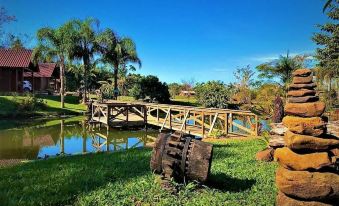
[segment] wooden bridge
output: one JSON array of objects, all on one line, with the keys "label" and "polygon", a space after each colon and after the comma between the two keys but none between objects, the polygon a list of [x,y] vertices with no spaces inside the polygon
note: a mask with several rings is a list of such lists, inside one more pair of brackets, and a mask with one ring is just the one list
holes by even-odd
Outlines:
[{"label": "wooden bridge", "polygon": [[249,111],[210,108],[174,105],[165,104],[143,103],[134,103],[118,102],[102,103],[94,102],[92,105],[92,122],[97,123],[102,123],[108,126],[130,126],[151,125],[160,126],[160,131],[167,129],[178,131],[202,137],[208,137],[238,135],[245,136],[258,136],[258,116]]}]

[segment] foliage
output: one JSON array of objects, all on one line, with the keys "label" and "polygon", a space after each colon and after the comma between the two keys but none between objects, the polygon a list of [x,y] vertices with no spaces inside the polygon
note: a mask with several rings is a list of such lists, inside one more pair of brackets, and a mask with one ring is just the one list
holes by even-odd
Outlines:
[{"label": "foliage", "polygon": [[182,90],[183,90],[183,86],[177,83],[172,83],[168,85],[169,89],[169,91],[171,98],[174,98],[179,95]]},{"label": "foliage", "polygon": [[0,9],[0,37],[1,41],[0,43],[0,47],[4,47],[6,44],[6,42],[4,42],[4,38],[3,38],[5,35],[5,33],[3,29],[3,25],[7,23],[9,23],[15,21],[16,21],[16,17],[12,15],[10,15],[8,14],[6,9],[5,8],[1,6]]},{"label": "foliage", "polygon": [[0,169],[0,202],[4,205],[23,205],[27,206],[36,205],[167,205],[274,205],[277,192],[274,180],[277,163],[263,163],[255,160],[255,154],[265,145],[257,139],[249,140],[227,140],[214,143],[213,160],[209,182],[203,186],[196,185],[192,183],[185,186],[176,194],[171,194],[161,188],[158,176],[152,173],[149,168],[149,162],[151,154],[151,149],[137,149],[114,153],[101,153],[60,157],[26,163],[17,166]]},{"label": "foliage", "polygon": [[61,108],[65,107],[64,106],[65,81],[65,68],[66,60],[71,58],[72,52],[75,48],[74,42],[76,42],[77,34],[72,27],[72,25],[68,22],[63,25],[55,29],[47,27],[39,29],[37,33],[38,45],[34,48],[32,56],[33,62],[37,63],[41,61],[51,61],[58,62],[60,67],[60,77],[61,83],[60,90],[61,104]]},{"label": "foliage", "polygon": [[27,95],[21,96],[14,95],[10,96],[0,96],[0,117],[7,117],[30,116],[49,116],[54,115],[75,114],[79,114],[83,113],[86,109],[86,105],[79,104],[78,97],[72,96],[65,96],[65,108],[60,109],[60,96],[39,96],[35,95],[34,97],[28,94]]},{"label": "foliage", "polygon": [[210,136],[214,138],[217,138],[226,137],[226,134],[223,130],[215,129],[211,132],[211,135]]},{"label": "foliage", "polygon": [[323,11],[324,13],[327,9],[332,10],[333,8],[333,2],[334,2],[338,3],[339,1],[337,0],[326,0],[326,3],[324,4]]},{"label": "foliage", "polygon": [[84,102],[88,101],[87,100],[88,80],[88,76],[90,71],[93,67],[92,62],[94,55],[98,54],[99,49],[99,45],[97,37],[98,35],[95,28],[99,24],[98,20],[91,18],[84,19],[86,20],[75,19],[68,22],[65,24],[70,24],[75,33],[76,38],[73,42],[74,46],[70,53],[70,58],[74,60],[82,60],[83,64],[82,70],[84,74],[83,79]]},{"label": "foliage", "polygon": [[271,136],[269,132],[267,131],[263,131],[261,135],[260,141],[262,141],[266,146],[266,148],[269,147],[269,143]]},{"label": "foliage", "polygon": [[255,68],[259,71],[259,78],[266,79],[270,80],[271,81],[276,78],[278,78],[283,85],[285,86],[291,81],[292,73],[293,71],[302,67],[304,61],[307,56],[308,55],[299,55],[292,57],[289,56],[288,52],[286,56],[280,56],[278,60],[277,60],[259,65]]},{"label": "foliage", "polygon": [[[313,36],[313,41],[321,47],[317,48],[315,57],[319,62],[318,66],[316,69],[317,81],[322,83],[318,85],[323,85],[328,88],[322,88],[326,90],[327,95],[326,96],[330,98],[327,100],[328,106],[332,106],[334,99],[331,98],[331,92],[334,84],[334,90],[339,91],[339,55],[338,51],[339,47],[339,26],[338,22],[339,18],[339,1],[327,1],[324,7],[324,10],[329,9],[329,11],[327,14],[330,20],[331,21],[322,25],[318,25],[321,31]],[[335,95],[338,96],[339,92]]]},{"label": "foliage", "polygon": [[270,116],[272,116],[274,111],[274,101],[276,97],[276,96],[280,96],[283,94],[283,90],[284,91],[282,87],[276,84],[272,83],[266,83],[262,85],[256,90],[256,97],[254,101],[256,110],[260,112],[258,113],[264,114]]},{"label": "foliage", "polygon": [[206,107],[223,108],[227,108],[229,98],[227,88],[221,81],[209,81],[205,83],[198,83],[195,88],[197,102],[203,106]]},{"label": "foliage", "polygon": [[15,112],[30,112],[42,109],[46,106],[44,100],[40,98],[37,98],[36,96],[29,93],[24,94],[26,95],[20,96],[20,97],[15,94],[12,96],[11,103]]},{"label": "foliage", "polygon": [[[107,29],[98,36],[98,41],[100,45],[100,51],[102,55],[102,61],[109,64],[113,66],[114,72],[114,91],[117,91],[118,87],[118,76],[119,68],[125,68],[126,65],[130,63],[137,63],[141,68],[141,61],[137,55],[136,46],[134,42],[131,38],[125,37],[120,37],[115,34],[111,29]],[[117,96],[117,93],[114,94]]]},{"label": "foliage", "polygon": [[236,103],[241,105],[242,110],[243,109],[250,109],[251,107],[253,97],[254,99],[251,89],[255,84],[256,83],[253,78],[255,73],[250,67],[248,64],[248,66],[241,68],[237,68],[236,72],[234,72],[234,75],[237,81],[234,86],[235,86],[235,91],[233,96],[232,94],[232,100],[235,100]]},{"label": "foliage", "polygon": [[111,83],[109,83],[113,80],[108,80],[110,81],[100,81],[99,83],[101,84],[100,89],[100,93],[98,99],[102,100],[105,99],[112,99],[114,96],[114,85]]},{"label": "foliage", "polygon": [[134,97],[136,99],[150,99],[150,101],[157,101],[161,103],[165,103],[169,102],[170,98],[170,95],[168,89],[168,85],[165,83],[159,81],[158,77],[150,75],[146,76],[142,76],[139,80],[133,87],[130,91],[130,95]]}]

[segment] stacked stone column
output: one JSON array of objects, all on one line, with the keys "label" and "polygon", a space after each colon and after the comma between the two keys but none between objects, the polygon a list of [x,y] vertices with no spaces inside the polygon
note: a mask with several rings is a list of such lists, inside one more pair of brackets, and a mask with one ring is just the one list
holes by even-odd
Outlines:
[{"label": "stacked stone column", "polygon": [[297,69],[293,74],[293,83],[289,85],[288,102],[285,106],[284,110],[286,115],[283,120],[283,124],[289,129],[284,135],[285,147],[276,150],[274,155],[275,159],[279,163],[279,167],[276,173],[276,184],[279,190],[277,198],[277,205],[290,205],[296,206],[300,205],[307,206],[339,205],[339,177],[338,162],[339,158],[338,154],[339,142],[339,137],[331,136],[326,134],[326,123],[321,117],[325,109],[325,104],[319,100],[315,90],[316,84],[312,82],[313,76],[311,70],[307,69]]}]

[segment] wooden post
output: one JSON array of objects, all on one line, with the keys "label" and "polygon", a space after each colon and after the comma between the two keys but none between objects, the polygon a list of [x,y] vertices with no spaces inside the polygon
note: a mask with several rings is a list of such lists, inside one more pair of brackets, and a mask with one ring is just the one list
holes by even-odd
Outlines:
[{"label": "wooden post", "polygon": [[233,132],[233,115],[234,114],[230,113],[230,132]]},{"label": "wooden post", "polygon": [[172,121],[171,108],[169,108],[169,127],[172,131]]},{"label": "wooden post", "polygon": [[225,130],[227,136],[229,132],[229,115],[230,114],[226,113],[225,120],[225,128],[226,132]]},{"label": "wooden post", "polygon": [[[190,115],[190,110],[187,111],[187,116],[188,117],[184,118],[184,131],[186,131],[186,128],[187,124],[186,126],[187,119]],[[186,111],[186,110],[185,109],[185,111]]]},{"label": "wooden post", "polygon": [[201,113],[202,121],[202,138],[206,137],[205,136],[205,117],[204,112]]},{"label": "wooden post", "polygon": [[107,107],[106,114],[106,124],[108,125],[109,122],[110,112],[111,107],[107,105],[106,109]]},{"label": "wooden post", "polygon": [[159,125],[159,105],[157,105],[157,125]]},{"label": "wooden post", "polygon": [[144,106],[141,108],[145,111],[143,112],[144,114],[144,124],[147,129],[147,108],[148,107]]},{"label": "wooden post", "polygon": [[128,126],[129,116],[128,118],[129,114],[129,107],[127,104],[126,109],[126,120]]}]

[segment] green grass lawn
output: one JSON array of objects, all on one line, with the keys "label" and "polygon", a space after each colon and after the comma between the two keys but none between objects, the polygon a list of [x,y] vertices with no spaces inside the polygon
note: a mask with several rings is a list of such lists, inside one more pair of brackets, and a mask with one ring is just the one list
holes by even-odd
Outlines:
[{"label": "green grass lawn", "polygon": [[45,96],[36,96],[44,100],[45,106],[34,111],[26,112],[22,111],[18,111],[15,100],[16,97],[17,101],[22,101],[26,96],[15,96],[17,97],[9,96],[0,96],[0,117],[7,117],[24,115],[30,115],[34,114],[39,115],[49,115],[78,114],[83,112],[87,109],[85,105],[79,103],[78,98],[74,96],[65,96],[65,108],[61,109],[60,106],[60,96],[49,96],[51,95]]},{"label": "green grass lawn", "polygon": [[180,95],[176,96],[175,98],[171,99],[171,103],[174,104],[178,105],[191,106],[200,106],[197,102],[196,98],[193,96],[189,97],[185,96],[178,96]]},{"label": "green grass lawn", "polygon": [[151,153],[151,149],[136,149],[125,152],[92,154],[53,158],[48,160],[42,160],[0,169],[0,202],[4,205],[133,205],[274,205],[276,190],[274,179],[274,174],[276,167],[276,163],[263,163],[255,160],[255,153],[265,146],[263,142],[256,139],[248,140],[229,140],[225,143],[215,143],[211,173],[208,184],[199,187],[193,184],[183,185],[178,194],[171,194],[161,189],[158,176],[153,174],[149,168],[149,164]]}]

